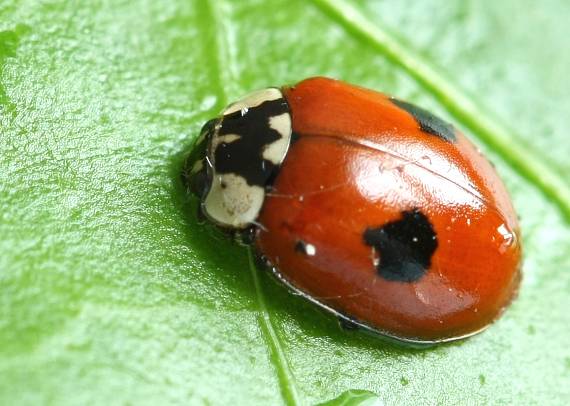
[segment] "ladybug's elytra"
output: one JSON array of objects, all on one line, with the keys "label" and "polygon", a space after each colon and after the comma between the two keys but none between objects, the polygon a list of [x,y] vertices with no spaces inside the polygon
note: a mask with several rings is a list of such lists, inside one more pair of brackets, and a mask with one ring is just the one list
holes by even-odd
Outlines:
[{"label": "ladybug's elytra", "polygon": [[201,200],[200,210],[205,217],[216,225],[248,240],[257,256],[289,287],[352,325],[411,344],[430,344],[460,339],[481,331],[500,315],[516,294],[520,280],[521,247],[516,215],[505,188],[491,165],[465,137],[452,126],[421,108],[376,92],[327,78],[318,77],[305,80],[292,87],[270,88],[255,92],[228,106],[221,115],[205,125],[187,161],[187,176],[191,189]]}]

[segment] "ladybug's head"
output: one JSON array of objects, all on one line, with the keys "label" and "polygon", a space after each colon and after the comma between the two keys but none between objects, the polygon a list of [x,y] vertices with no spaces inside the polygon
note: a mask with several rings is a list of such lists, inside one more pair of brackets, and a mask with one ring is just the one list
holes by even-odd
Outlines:
[{"label": "ladybug's head", "polygon": [[190,189],[201,201],[201,210],[205,217],[222,228],[233,230],[240,230],[250,227],[256,220],[263,204],[266,188],[270,185],[286,155],[291,139],[292,127],[289,107],[281,91],[276,88],[268,88],[251,94],[225,108],[221,116],[209,121],[204,125],[196,142],[187,159],[187,176]]},{"label": "ladybug's head", "polygon": [[219,119],[211,119],[203,125],[199,135],[190,152],[186,159],[184,174],[186,180],[192,194],[201,199],[206,196],[212,184],[213,172],[213,166],[209,160],[208,155],[208,150],[215,132]]}]

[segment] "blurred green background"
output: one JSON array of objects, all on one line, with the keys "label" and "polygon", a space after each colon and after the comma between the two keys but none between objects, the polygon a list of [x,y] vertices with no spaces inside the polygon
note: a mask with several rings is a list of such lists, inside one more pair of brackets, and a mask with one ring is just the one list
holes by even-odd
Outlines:
[{"label": "blurred green background", "polygon": [[[124,0],[62,1],[2,0],[0,12],[0,404],[316,404],[346,394],[337,404],[368,402],[389,405],[429,404],[562,405],[570,403],[570,215],[570,159],[568,134],[570,50],[570,1],[491,0],[357,1],[321,0],[182,0],[178,1]],[[458,125],[492,159],[509,189],[521,219],[525,250],[524,281],[519,298],[500,321],[485,333],[461,343],[422,351],[399,349],[360,334],[339,331],[336,321],[288,292],[263,273],[256,291],[245,251],[196,223],[179,177],[183,156],[202,124],[229,101],[252,89],[295,82],[313,75],[325,75],[383,91],[426,107]]]}]

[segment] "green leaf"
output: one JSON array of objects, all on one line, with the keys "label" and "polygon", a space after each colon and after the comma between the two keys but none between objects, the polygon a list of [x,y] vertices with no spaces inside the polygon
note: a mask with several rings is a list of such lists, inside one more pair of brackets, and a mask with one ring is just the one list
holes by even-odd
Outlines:
[{"label": "green leaf", "polygon": [[[566,121],[570,103],[567,81],[570,3],[563,0],[544,0],[538,9],[531,0],[477,1],[451,0],[399,1],[297,0],[71,1],[3,0],[0,9],[0,404],[206,404],[317,404],[336,398],[339,405],[366,399],[362,387],[376,396],[368,398],[380,404],[566,404],[570,398],[570,349],[568,345],[570,294],[570,160]],[[203,122],[231,100],[255,88],[294,82],[313,75],[326,75],[393,94],[434,111],[455,123],[490,156],[510,191],[521,219],[525,250],[524,279],[519,298],[500,320],[486,332],[463,342],[420,351],[395,347],[358,333],[342,333],[335,320],[289,292],[264,273],[252,271],[246,252],[193,218],[197,203],[188,199],[180,179],[183,158]]]},{"label": "green leaf", "polygon": [[379,397],[373,393],[369,391],[363,390],[348,390],[336,398],[326,402],[320,404],[320,406],[382,406],[383,404],[379,399]]}]

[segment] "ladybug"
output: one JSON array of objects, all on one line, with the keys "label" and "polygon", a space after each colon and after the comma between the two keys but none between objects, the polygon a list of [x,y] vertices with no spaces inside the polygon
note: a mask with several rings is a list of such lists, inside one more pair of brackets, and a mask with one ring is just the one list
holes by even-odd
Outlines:
[{"label": "ladybug", "polygon": [[292,86],[259,90],[226,107],[220,116],[206,123],[186,162],[186,176],[191,191],[200,198],[200,213],[212,223],[250,245],[257,258],[288,287],[338,317],[346,327],[358,328],[413,345],[425,345],[462,339],[484,330],[500,315],[516,295],[521,277],[521,248],[517,218],[508,195],[495,170],[466,137],[448,123],[417,106],[377,92],[324,77],[314,77]]}]

